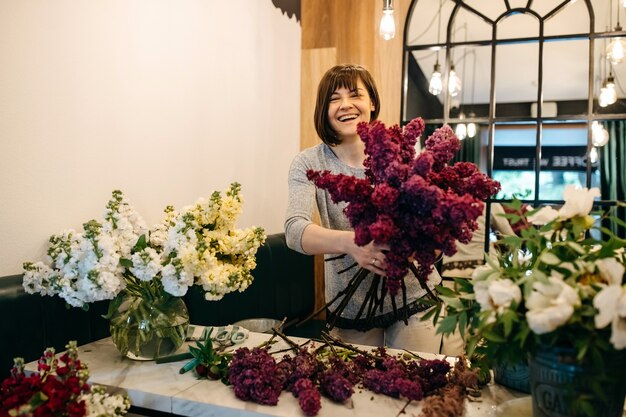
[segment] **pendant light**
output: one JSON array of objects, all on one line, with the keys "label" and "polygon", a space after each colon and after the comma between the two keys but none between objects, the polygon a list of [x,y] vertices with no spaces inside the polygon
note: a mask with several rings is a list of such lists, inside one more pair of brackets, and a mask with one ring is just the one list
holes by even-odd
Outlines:
[{"label": "pendant light", "polygon": [[448,84],[448,90],[449,94],[453,97],[458,95],[461,90],[462,86],[461,80],[456,73],[454,65],[451,65]]},{"label": "pendant light", "polygon": [[596,147],[601,147],[607,144],[609,140],[609,135],[608,131],[604,127],[604,126],[597,121],[592,122],[592,144]]},{"label": "pendant light", "polygon": [[[621,38],[617,37],[612,40],[609,44],[606,49],[606,56],[609,61],[614,65],[621,63],[625,57],[625,47],[623,42]],[[622,31],[619,20],[619,7],[616,7],[617,15],[617,24],[614,31],[618,32]]]},{"label": "pendant light", "polygon": [[438,18],[437,37],[437,56],[429,84],[429,92],[434,95],[438,95],[442,92],[443,88],[441,69],[439,62],[439,50],[441,23],[441,14],[442,0],[439,0]]},{"label": "pendant light", "polygon": [[467,128],[466,124],[464,122],[465,116],[463,112],[459,112],[459,118],[461,121],[460,123],[456,125],[455,132],[455,133],[459,140],[464,140],[467,136],[468,135]]},{"label": "pendant light", "polygon": [[[471,122],[467,124],[467,135],[470,139],[471,138],[475,137],[477,133],[477,127],[475,123]],[[469,118],[471,119],[475,117],[475,114],[472,112],[469,113]]]},{"label": "pendant light", "polygon": [[590,150],[589,157],[591,164],[596,164],[598,161],[598,152],[596,147],[594,147]]},{"label": "pendant light", "polygon": [[599,102],[600,107],[606,107],[616,102],[617,100],[617,94],[615,89],[615,85],[614,78],[611,71],[608,77],[604,83],[600,91]]},{"label": "pendant light", "polygon": [[443,88],[442,76],[439,61],[438,63],[438,59],[434,67],[433,73],[430,80],[429,87],[429,92],[434,95],[438,95],[442,92]]},{"label": "pendant light", "polygon": [[396,31],[394,15],[393,0],[383,0],[383,14],[379,26],[379,36],[385,40],[389,40],[395,37],[395,33]]}]

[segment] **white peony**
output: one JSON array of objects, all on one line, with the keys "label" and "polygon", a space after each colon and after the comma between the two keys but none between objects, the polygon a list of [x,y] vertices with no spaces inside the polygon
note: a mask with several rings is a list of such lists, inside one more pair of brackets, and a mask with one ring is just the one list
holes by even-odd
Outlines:
[{"label": "white peony", "polygon": [[537,282],[533,284],[533,291],[526,303],[527,311],[526,316],[530,329],[537,334],[541,334],[548,333],[555,330],[567,322],[573,314],[575,307],[581,304],[579,296],[575,290],[560,279],[553,276],[550,276],[547,283],[541,282]]},{"label": "white peony", "polygon": [[614,285],[609,285],[600,291],[593,300],[594,307],[598,309],[598,313],[595,317],[595,325],[598,329],[606,327],[610,323],[612,324],[610,341],[617,350],[626,348],[626,286]]},{"label": "white peony", "polygon": [[565,220],[577,216],[586,216],[591,210],[593,206],[594,197],[600,197],[600,192],[598,188],[592,188],[590,189],[577,187],[573,185],[569,185],[565,187],[563,195],[565,203],[559,211],[559,215],[560,219]]},{"label": "white peony", "polygon": [[559,216],[559,212],[550,206],[544,206],[533,214],[528,216],[527,218],[530,223],[534,225],[543,225],[548,223],[558,218]]},{"label": "white peony", "polygon": [[596,261],[601,277],[610,285],[621,285],[624,275],[626,269],[624,265],[615,258],[603,258]]}]

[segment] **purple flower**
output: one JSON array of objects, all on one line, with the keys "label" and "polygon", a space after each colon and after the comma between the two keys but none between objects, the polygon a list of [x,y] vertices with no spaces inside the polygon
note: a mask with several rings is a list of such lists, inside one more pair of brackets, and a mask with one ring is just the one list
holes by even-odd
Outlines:
[{"label": "purple flower", "polygon": [[298,397],[298,401],[301,409],[305,415],[309,416],[313,416],[317,414],[321,408],[321,397],[319,391],[315,388],[311,388],[302,391]]},{"label": "purple flower", "polygon": [[327,371],[322,376],[320,380],[320,389],[324,395],[337,402],[343,402],[349,398],[350,398],[353,392],[353,385],[349,380],[338,373],[331,371]]},{"label": "purple flower", "polygon": [[459,162],[449,166],[449,162],[460,148],[460,142],[448,125],[436,130],[426,141],[426,148],[420,155],[415,155],[415,143],[425,128],[423,120],[419,118],[410,122],[402,131],[397,125],[387,129],[380,121],[358,124],[357,131],[365,145],[365,179],[322,171],[308,171],[307,176],[317,187],[327,190],[334,202],[347,202],[344,211],[355,233],[355,244],[363,246],[373,241],[390,245],[390,249],[386,255],[387,273],[388,278],[385,282],[391,296],[397,295],[413,259],[418,262],[417,274],[422,281],[426,279],[432,270],[439,251],[451,256],[456,250],[455,241],[468,242],[477,226],[476,220],[482,213],[483,201],[499,191],[500,185],[484,174],[472,163]]}]

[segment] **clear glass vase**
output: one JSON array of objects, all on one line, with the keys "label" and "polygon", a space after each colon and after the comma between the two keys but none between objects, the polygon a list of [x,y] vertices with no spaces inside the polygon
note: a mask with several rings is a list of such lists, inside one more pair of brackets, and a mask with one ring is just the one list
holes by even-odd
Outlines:
[{"label": "clear glass vase", "polygon": [[114,300],[110,320],[110,330],[113,343],[122,354],[132,359],[139,360],[150,360],[169,355],[179,349],[185,341],[189,319],[187,308],[182,298],[170,296],[166,294],[158,297],[147,297],[126,293],[122,293]]}]

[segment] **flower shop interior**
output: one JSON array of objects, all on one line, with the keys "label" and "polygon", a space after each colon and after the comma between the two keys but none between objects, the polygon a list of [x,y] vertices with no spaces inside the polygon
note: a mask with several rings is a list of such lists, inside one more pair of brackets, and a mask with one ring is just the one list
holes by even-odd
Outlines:
[{"label": "flower shop interior", "polygon": [[[485,204],[488,219],[494,202],[520,201],[526,211],[548,205],[558,209],[565,204],[564,191],[570,186],[599,189],[592,208],[613,212],[617,222],[592,213],[593,219],[619,240],[626,236],[626,33],[619,24],[626,21],[626,0],[368,0],[82,0],[3,0],[0,4],[0,250],[1,377],[16,380],[12,357],[23,355],[32,372],[44,348],[54,346],[58,354],[69,346],[63,372],[78,372],[76,351],[109,392],[111,415],[142,415],[315,415],[303,398],[281,395],[281,407],[249,406],[235,399],[229,387],[216,381],[210,401],[203,397],[207,389],[189,381],[177,362],[150,365],[160,380],[147,389],[127,375],[129,358],[103,359],[132,349],[125,332],[122,347],[101,341],[115,335],[111,305],[95,303],[89,311],[67,306],[61,299],[23,293],[22,278],[27,262],[64,255],[65,246],[49,236],[59,233],[70,241],[74,229],[97,234],[107,226],[93,227],[89,219],[114,223],[123,201],[114,190],[120,190],[148,225],[161,223],[169,205],[182,212],[196,202],[197,217],[212,216],[199,210],[198,196],[219,204],[231,230],[236,219],[248,257],[239,281],[225,290],[211,288],[213,298],[197,293],[182,294],[188,310],[187,324],[228,331],[236,320],[264,317],[293,324],[324,307],[324,259],[295,253],[285,245],[284,224],[288,198],[287,177],[292,159],[302,150],[320,143],[313,116],[319,80],[331,66],[351,62],[367,67],[377,84],[382,104],[378,118],[387,125],[404,126],[420,116],[426,125],[419,148],[436,129],[449,124],[461,142],[453,162],[471,162],[502,186]],[[515,374],[506,386],[483,395],[484,402],[468,402],[464,409],[467,416],[561,416],[558,404],[546,411],[515,390]],[[319,415],[397,415],[406,411],[429,416],[415,402],[384,398],[369,409],[356,407],[372,395],[359,393],[350,407],[324,401]],[[198,347],[185,358],[211,358],[218,379],[225,377],[220,355],[195,339]],[[324,313],[287,335],[296,338],[319,336]],[[497,237],[488,223],[484,247],[487,252]],[[145,249],[138,235],[133,236],[132,252]],[[245,331],[245,338],[260,344],[263,339]],[[177,273],[174,253],[168,260],[172,274]],[[626,327],[626,294],[620,320]],[[622,416],[623,391],[619,410],[605,415]],[[194,333],[185,327],[182,341]],[[185,239],[183,225],[176,239]],[[592,238],[603,240],[598,228]],[[512,227],[520,217],[508,217]]]}]

